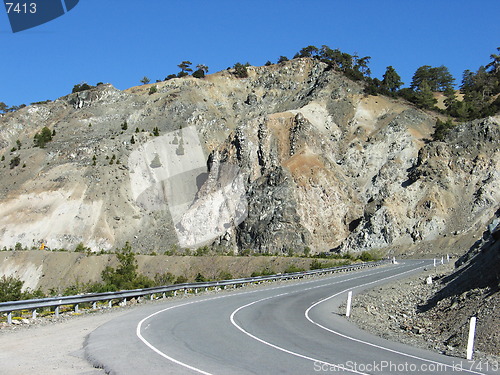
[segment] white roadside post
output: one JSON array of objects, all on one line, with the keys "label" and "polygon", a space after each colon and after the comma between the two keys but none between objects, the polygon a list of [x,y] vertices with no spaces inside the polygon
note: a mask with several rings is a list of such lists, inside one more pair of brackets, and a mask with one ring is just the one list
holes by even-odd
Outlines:
[{"label": "white roadside post", "polygon": [[471,317],[470,322],[469,335],[468,339],[467,352],[467,358],[468,360],[472,360],[473,355],[474,341],[475,333],[476,321],[476,317]]},{"label": "white roadside post", "polygon": [[349,317],[350,315],[351,309],[352,295],[352,291],[350,291],[349,290],[348,295],[346,310],[346,317]]},{"label": "white roadside post", "polygon": [[447,254],[447,263],[449,263],[450,259],[449,254]]},{"label": "white roadside post", "polygon": [[433,259],[434,267],[436,267],[436,259],[435,258]]},{"label": "white roadside post", "polygon": [[441,260],[441,264],[444,264],[444,257],[442,257]]}]

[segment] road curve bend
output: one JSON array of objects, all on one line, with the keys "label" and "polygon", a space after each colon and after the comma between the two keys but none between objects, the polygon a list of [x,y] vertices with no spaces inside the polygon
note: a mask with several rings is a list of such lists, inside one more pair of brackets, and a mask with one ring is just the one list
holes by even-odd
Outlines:
[{"label": "road curve bend", "polygon": [[124,375],[146,373],[155,374],[343,374],[493,374],[495,369],[477,371],[472,362],[388,341],[365,332],[350,323],[339,307],[346,299],[347,291],[353,291],[354,298],[360,291],[419,272],[433,261],[408,260],[401,263],[295,282],[269,284],[265,286],[199,295],[145,306],[106,324],[91,333],[86,342],[86,357],[94,365],[105,369],[110,374]]}]

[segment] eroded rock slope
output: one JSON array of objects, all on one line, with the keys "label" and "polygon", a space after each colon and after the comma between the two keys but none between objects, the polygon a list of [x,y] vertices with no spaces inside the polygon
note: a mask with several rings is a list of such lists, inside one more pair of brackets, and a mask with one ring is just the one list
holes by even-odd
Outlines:
[{"label": "eroded rock slope", "polygon": [[[44,104],[31,105],[0,118],[0,213],[0,247],[13,247],[18,243],[28,247],[73,248],[81,242],[95,250],[121,247],[128,240],[137,251],[165,250],[174,245],[193,248],[212,243],[233,249],[276,253],[335,250],[356,252],[369,249],[391,247],[415,252],[446,237],[448,246],[482,227],[499,206],[499,117],[494,117],[461,125],[453,129],[446,142],[430,142],[436,115],[415,109],[404,102],[380,96],[365,96],[362,86],[310,59],[298,59],[266,67],[249,67],[249,78],[236,78],[230,69],[199,79],[189,77],[156,83],[157,92],[150,94],[150,84],[121,91],[107,84]],[[33,147],[33,137],[46,125],[55,134],[45,148]],[[19,156],[19,166],[12,162]]]}]

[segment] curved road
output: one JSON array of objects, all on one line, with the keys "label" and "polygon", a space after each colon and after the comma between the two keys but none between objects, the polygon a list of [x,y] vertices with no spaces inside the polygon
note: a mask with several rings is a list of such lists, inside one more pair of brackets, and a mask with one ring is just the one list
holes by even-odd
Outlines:
[{"label": "curved road", "polygon": [[352,290],[355,297],[358,292],[420,271],[432,262],[411,260],[397,264],[283,285],[271,284],[262,287],[199,296],[146,306],[108,323],[91,333],[86,343],[86,355],[89,360],[112,374],[278,374],[321,374],[334,373],[357,374],[458,374],[498,374],[498,369],[478,370],[479,364],[391,342],[369,334],[357,328],[342,315],[339,305],[346,300],[347,291]]}]

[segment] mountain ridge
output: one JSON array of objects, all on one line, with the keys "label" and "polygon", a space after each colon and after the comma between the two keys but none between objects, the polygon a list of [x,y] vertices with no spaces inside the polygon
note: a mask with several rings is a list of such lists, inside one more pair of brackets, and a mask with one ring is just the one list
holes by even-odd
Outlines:
[{"label": "mountain ridge", "polygon": [[[437,114],[420,110],[402,100],[364,94],[362,84],[354,82],[315,59],[303,58],[269,66],[248,68],[248,78],[236,78],[230,69],[201,78],[185,77],[120,91],[108,84],[64,96],[51,103],[31,105],[0,117],[1,193],[0,247],[14,247],[17,242],[26,247],[74,248],[80,242],[96,251],[122,246],[127,240],[139,252],[157,251],[175,246],[196,248],[207,244],[231,249],[236,253],[247,249],[262,253],[319,252],[332,250],[353,252],[381,248],[400,252],[403,246],[411,246],[422,252],[426,245],[445,238],[466,236],[469,229],[479,230],[493,215],[500,199],[494,187],[499,181],[499,116],[462,124],[451,130],[445,142],[430,142]],[[43,149],[32,146],[32,139],[45,125],[55,134]],[[19,165],[10,168],[13,158],[19,157]]]}]

